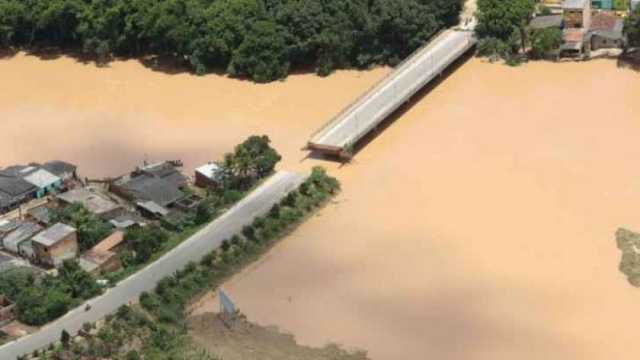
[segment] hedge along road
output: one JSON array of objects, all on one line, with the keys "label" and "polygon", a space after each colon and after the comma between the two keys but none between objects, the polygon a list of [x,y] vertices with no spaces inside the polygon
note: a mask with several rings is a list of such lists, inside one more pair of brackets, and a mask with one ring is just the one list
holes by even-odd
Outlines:
[{"label": "hedge along road", "polygon": [[100,296],[88,301],[92,308],[86,312],[84,305],[71,311],[63,317],[42,328],[37,332],[0,347],[0,359],[9,360],[45,347],[58,340],[63,329],[73,334],[77,333],[85,322],[94,322],[117,310],[120,306],[136,300],[143,291],[152,291],[161,279],[174,273],[192,261],[199,261],[203,256],[219,247],[224,240],[240,232],[243,227],[251,223],[255,217],[266,214],[274,204],[281,200],[286,194],[295,189],[305,180],[305,176],[298,173],[279,171],[220,217],[156,261],[116,285]]}]

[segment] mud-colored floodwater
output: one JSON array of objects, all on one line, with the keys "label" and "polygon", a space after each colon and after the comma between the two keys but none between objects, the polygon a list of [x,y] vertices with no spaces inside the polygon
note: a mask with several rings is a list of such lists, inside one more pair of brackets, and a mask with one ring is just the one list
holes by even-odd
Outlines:
[{"label": "mud-colored floodwater", "polygon": [[280,152],[284,154],[287,168],[296,167],[305,155],[301,150],[311,133],[339,109],[386,74],[387,68],[365,72],[341,71],[325,79],[311,74],[291,76],[284,82],[260,85],[215,75],[200,77],[184,73],[170,74],[146,68],[135,60],[113,62],[103,69],[66,57],[47,60],[21,53],[13,57],[0,59],[0,167],[19,162],[40,161],[57,157],[78,163],[82,176],[97,177],[118,175],[145,161],[180,158],[188,169],[212,160],[218,160],[236,144],[251,134],[268,134]]},{"label": "mud-colored floodwater", "polygon": [[[626,360],[640,357],[637,335],[640,322],[640,290],[631,287],[617,270],[619,255],[613,234],[619,225],[640,230],[640,101],[640,74],[605,60],[583,63],[536,63],[516,68],[487,64],[473,58],[422,99],[356,155],[354,163],[344,166],[323,162],[341,179],[344,189],[337,202],[322,210],[259,262],[224,286],[250,320],[292,332],[301,344],[320,346],[330,341],[368,350],[373,359],[581,359]],[[315,128],[388,71],[383,69],[365,73],[341,72],[323,80],[312,75],[293,76],[285,82],[259,86],[214,76],[169,75],[145,69],[134,61],[113,63],[109,69],[99,69],[64,58],[48,61],[21,55],[0,62],[0,155],[0,164],[59,157],[79,162],[82,171],[96,177],[125,169],[145,158],[182,157],[189,167],[217,156],[250,133],[268,132],[285,157],[283,168],[305,169],[322,161],[305,160],[300,148]],[[199,310],[217,309],[215,302],[208,302]]]}]

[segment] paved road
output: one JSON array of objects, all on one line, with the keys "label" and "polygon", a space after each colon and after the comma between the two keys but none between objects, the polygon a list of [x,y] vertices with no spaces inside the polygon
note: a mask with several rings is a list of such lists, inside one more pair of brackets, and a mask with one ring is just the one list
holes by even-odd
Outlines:
[{"label": "paved road", "polygon": [[289,192],[294,189],[306,178],[302,175],[289,172],[278,172],[227,212],[219,218],[153,263],[121,282],[115,287],[110,289],[103,295],[89,301],[92,307],[90,311],[84,311],[84,305],[72,311],[60,319],[52,323],[35,333],[0,347],[0,359],[5,360],[14,359],[19,356],[47,346],[51,343],[58,340],[63,329],[73,334],[77,332],[85,322],[94,322],[115,311],[118,307],[131,301],[135,301],[143,291],[149,291],[153,289],[158,281],[182,268],[191,261],[198,261],[207,253],[212,251],[221,245],[222,241],[241,231],[242,227],[252,222],[255,217],[263,215],[269,211],[271,207]]}]

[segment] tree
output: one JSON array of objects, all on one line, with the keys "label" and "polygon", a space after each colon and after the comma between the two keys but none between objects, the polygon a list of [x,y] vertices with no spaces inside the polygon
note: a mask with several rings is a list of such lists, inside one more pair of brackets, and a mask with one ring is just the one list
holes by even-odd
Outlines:
[{"label": "tree", "polygon": [[538,29],[531,31],[530,37],[531,47],[531,53],[534,58],[541,58],[550,53],[559,49],[562,43],[562,31],[558,28],[547,28],[545,29]]},{"label": "tree", "polygon": [[164,243],[168,240],[168,236],[167,232],[158,226],[154,224],[139,228],[135,228],[127,231],[124,238],[125,242],[132,248],[135,254],[135,263],[142,264],[149,260],[154,253],[159,250]]},{"label": "tree", "polygon": [[76,228],[78,232],[78,242],[81,251],[87,250],[111,234],[113,230],[110,224],[101,219],[92,213],[79,203],[75,203],[60,210],[53,211],[51,218],[52,222],[64,222]]},{"label": "tree", "polygon": [[236,146],[234,153],[225,155],[225,161],[221,164],[224,190],[246,190],[252,186],[257,180],[271,174],[274,170],[277,163],[281,160],[281,156],[270,145],[270,140],[268,136],[265,135],[261,136],[252,136],[240,144]]},{"label": "tree", "polygon": [[[478,23],[476,27],[476,33],[480,39],[492,39],[492,42],[501,42],[507,45],[510,51],[508,55],[512,55],[516,53],[519,48],[524,50],[526,38],[526,28],[535,9],[535,0],[478,0],[478,9],[477,13]],[[499,46],[491,46],[496,48]]]},{"label": "tree", "polygon": [[631,47],[640,47],[640,5],[625,19],[624,31],[628,39],[628,45]]},{"label": "tree", "polygon": [[100,288],[91,275],[82,269],[76,260],[68,260],[63,262],[62,267],[58,270],[59,274],[59,279],[68,291],[71,297],[79,299],[88,299],[100,293]]},{"label": "tree", "polygon": [[67,329],[63,329],[61,333],[60,340],[64,348],[66,349],[69,347],[69,343],[71,339],[71,338],[70,334],[65,330]]}]

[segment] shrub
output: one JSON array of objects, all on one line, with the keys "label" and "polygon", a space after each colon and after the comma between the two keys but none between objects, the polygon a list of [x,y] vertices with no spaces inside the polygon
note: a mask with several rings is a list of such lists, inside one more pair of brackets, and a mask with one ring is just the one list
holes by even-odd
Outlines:
[{"label": "shrub", "polygon": [[530,37],[531,47],[531,54],[533,58],[541,58],[550,53],[559,50],[562,43],[562,31],[557,28],[547,28],[545,29],[539,29],[531,31]]}]

